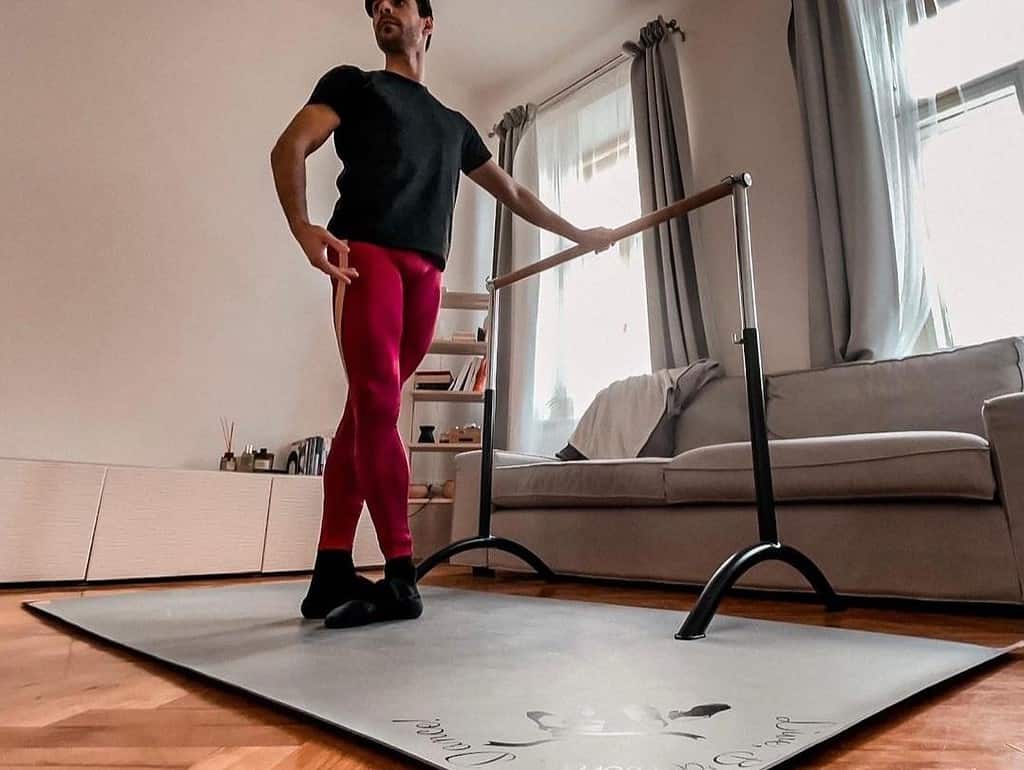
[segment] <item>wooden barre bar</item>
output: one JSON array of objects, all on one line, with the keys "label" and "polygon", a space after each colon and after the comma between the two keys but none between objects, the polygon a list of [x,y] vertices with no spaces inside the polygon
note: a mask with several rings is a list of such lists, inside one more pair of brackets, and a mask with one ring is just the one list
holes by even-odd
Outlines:
[{"label": "wooden barre bar", "polygon": [[[743,181],[733,178],[662,208],[614,230],[614,241],[619,241],[732,194],[734,186]],[[563,263],[594,251],[578,245],[494,279],[490,283],[495,290],[503,288]]]}]

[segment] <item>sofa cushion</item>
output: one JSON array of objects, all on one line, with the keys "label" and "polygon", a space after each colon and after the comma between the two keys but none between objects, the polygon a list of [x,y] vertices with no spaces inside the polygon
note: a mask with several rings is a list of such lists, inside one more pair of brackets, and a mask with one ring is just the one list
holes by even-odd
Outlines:
[{"label": "sofa cushion", "polygon": [[[867,498],[960,498],[993,500],[996,492],[988,442],[974,434],[929,431],[864,434],[769,441],[775,494],[780,501]],[[750,443],[738,442],[694,449],[671,460],[665,469],[666,497],[670,504],[685,503],[751,502],[755,500]]]},{"label": "sofa cushion", "polygon": [[672,458],[634,458],[617,460],[608,459],[508,465],[495,468],[493,474],[492,501],[497,507],[557,507],[643,505],[665,505],[664,469]]},{"label": "sofa cushion", "polygon": [[745,380],[743,376],[731,376],[710,381],[701,388],[691,404],[678,415],[675,427],[675,456],[694,448],[716,444],[749,440],[749,428]]},{"label": "sofa cushion", "polygon": [[772,375],[767,378],[767,421],[770,437],[780,439],[889,431],[953,431],[985,436],[981,406],[986,399],[1024,389],[1024,344],[1020,338],[1010,338],[977,345],[900,359],[846,364],[827,368]]}]

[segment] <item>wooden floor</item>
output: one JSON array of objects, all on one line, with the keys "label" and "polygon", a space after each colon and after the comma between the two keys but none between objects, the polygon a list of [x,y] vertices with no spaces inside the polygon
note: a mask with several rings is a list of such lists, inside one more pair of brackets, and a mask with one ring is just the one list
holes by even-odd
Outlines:
[{"label": "wooden floor", "polygon": [[[276,708],[176,673],[29,613],[21,605],[22,600],[129,590],[162,590],[168,583],[130,586],[0,591],[0,768],[75,768],[231,770],[384,770],[420,767],[408,760]],[[896,708],[789,766],[795,768],[946,769],[1024,769],[1024,652],[1017,652],[1000,662]],[[914,635],[1003,647],[1024,638],[1024,618],[937,613],[903,609],[853,609],[831,616],[809,603],[734,597],[725,601],[721,611],[734,615]],[[472,577],[467,568],[443,567],[434,570],[423,583],[479,590],[684,610],[694,604],[694,594],[647,586],[613,586],[584,582],[548,584],[528,576],[499,573],[497,578]],[[209,585],[235,581],[181,581],[169,585]]]}]

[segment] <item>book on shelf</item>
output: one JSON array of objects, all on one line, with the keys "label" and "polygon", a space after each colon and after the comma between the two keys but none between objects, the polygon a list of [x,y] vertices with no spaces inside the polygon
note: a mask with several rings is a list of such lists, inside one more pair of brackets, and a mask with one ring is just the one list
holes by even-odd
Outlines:
[{"label": "book on shelf", "polygon": [[304,442],[301,460],[302,464],[301,473],[308,475],[311,473],[312,460],[311,457],[312,437],[307,437]]},{"label": "book on shelf", "polygon": [[421,390],[447,390],[451,389],[454,378],[450,370],[422,370],[414,373],[413,384],[414,389]]},{"label": "book on shelf", "polygon": [[461,392],[481,392],[486,378],[486,358],[479,356],[475,356],[465,362],[457,377],[453,381],[450,390]]},{"label": "book on shelf", "polygon": [[472,392],[482,360],[483,359],[478,357],[473,359],[472,364],[468,373],[462,389],[465,392]]},{"label": "book on shelf", "polygon": [[475,380],[471,389],[474,392],[482,392],[485,390],[487,378],[488,360],[487,358],[483,358],[480,363]]},{"label": "book on shelf", "polygon": [[314,475],[322,475],[324,470],[326,458],[325,447],[325,440],[323,436],[316,436],[315,451]]},{"label": "book on shelf", "polygon": [[450,390],[455,391],[460,391],[462,388],[462,384],[467,376],[471,360],[467,359],[464,363],[458,374],[451,384]]},{"label": "book on shelf", "polygon": [[478,358],[474,358],[471,364],[466,380],[463,384],[462,391],[467,392],[472,391],[480,365],[482,359]]}]

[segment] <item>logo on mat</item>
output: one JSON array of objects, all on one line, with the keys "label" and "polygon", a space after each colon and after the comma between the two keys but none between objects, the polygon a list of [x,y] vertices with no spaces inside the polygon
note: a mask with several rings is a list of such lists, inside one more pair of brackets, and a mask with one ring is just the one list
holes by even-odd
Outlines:
[{"label": "logo on mat", "polygon": [[[728,705],[715,703],[695,706],[686,711],[672,709],[663,715],[655,706],[629,705],[604,714],[590,707],[581,707],[574,716],[564,717],[546,711],[530,710],[525,715],[545,736],[531,740],[491,740],[485,745],[506,748],[523,748],[571,738],[588,738],[663,735],[673,735],[691,740],[703,740],[706,736],[691,731],[694,720],[707,719],[732,708]],[[684,726],[691,728],[686,730],[678,729]]]}]

